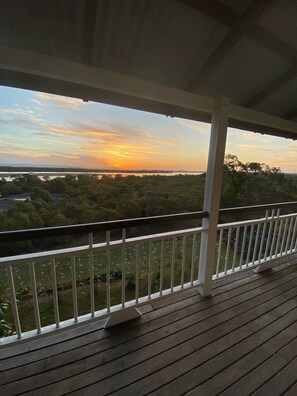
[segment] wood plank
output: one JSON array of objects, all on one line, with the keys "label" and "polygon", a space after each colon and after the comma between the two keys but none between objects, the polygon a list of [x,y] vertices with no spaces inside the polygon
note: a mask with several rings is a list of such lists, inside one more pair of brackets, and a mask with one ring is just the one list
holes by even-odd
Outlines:
[{"label": "wood plank", "polygon": [[[223,334],[219,339],[211,339],[211,330],[208,334],[208,339],[201,343],[196,340],[188,340],[186,345],[179,346],[159,356],[158,359],[148,361],[133,368],[125,371],[125,376],[115,375],[102,383],[100,390],[103,394],[117,390],[117,395],[123,395],[141,393],[141,389],[145,389],[150,388],[151,391],[175,379],[177,374],[182,374],[204,363],[209,359],[220,353],[227,350],[233,345],[239,342],[275,321],[275,317],[296,308],[297,304],[294,298],[272,310],[268,303],[264,305],[265,310],[267,313],[263,315],[264,310],[258,317],[252,319],[252,315],[238,316],[238,320],[237,327],[243,323],[244,326],[236,329],[225,325],[221,328],[215,329],[216,333]],[[129,382],[136,381],[130,386]],[[253,320],[247,322],[248,318]],[[84,394],[90,394],[88,388],[88,393]],[[201,349],[201,344],[204,345]]]},{"label": "wood plank", "polygon": [[[144,334],[166,323],[170,323],[172,319],[170,315],[174,315],[175,320],[186,316],[192,312],[184,309],[191,310],[190,305],[196,306],[197,312],[210,306],[212,306],[216,303],[220,303],[234,296],[245,293],[253,289],[269,282],[273,279],[277,279],[280,270],[284,274],[293,273],[297,266],[291,266],[283,269],[283,265],[273,271],[267,276],[252,273],[250,277],[245,279],[241,279],[235,282],[236,288],[230,284],[225,285],[214,291],[214,295],[211,300],[204,300],[198,295],[189,300],[182,301],[174,306],[167,307],[151,314],[143,317],[141,322],[142,330]],[[27,353],[18,357],[17,362],[13,358],[0,362],[0,371],[21,365],[40,360],[41,359],[68,351],[95,342],[110,336],[116,337],[119,344],[132,338],[129,330],[134,327],[137,337],[141,334],[139,326],[131,323],[125,325],[126,331],[121,330],[124,326],[108,331],[100,330],[87,334],[82,338],[79,331],[77,338],[68,340],[53,346],[49,340],[49,348],[45,348],[34,350],[34,346],[30,342],[26,348]],[[68,332],[61,334],[61,340],[65,340]],[[48,338],[47,336],[40,343],[42,347]],[[162,317],[167,317],[168,321],[162,322]],[[54,338],[57,339],[58,335],[57,333]],[[157,322],[154,321],[158,318]]]},{"label": "wood plank", "polygon": [[[297,357],[279,372],[276,372],[272,379],[266,383],[261,387],[254,393],[255,396],[270,395],[280,395],[282,394],[291,387],[291,385],[295,383],[297,378]],[[278,365],[278,361],[274,360],[273,370]]]},{"label": "wood plank", "polygon": [[[168,385],[161,388],[153,394],[158,395],[170,395],[175,390],[178,394],[180,391],[187,392],[191,395],[200,394],[211,396],[220,392],[218,389],[226,384],[225,372],[222,373],[221,382],[216,383],[217,377],[214,375],[232,364],[232,373],[238,376],[242,374],[242,369],[249,370],[251,366],[236,365],[237,361],[243,357],[248,353],[249,361],[247,362],[253,366],[265,359],[265,355],[270,357],[273,351],[277,352],[277,348],[293,340],[290,344],[285,347],[283,351],[283,355],[288,355],[282,359],[281,352],[277,354],[278,358],[276,367],[282,367],[285,360],[291,356],[291,358],[296,356],[297,344],[296,336],[297,330],[296,316],[297,310],[292,310],[290,314],[274,322],[269,326],[233,347],[183,376],[173,381]],[[269,338],[279,334],[286,327],[294,321],[294,325],[290,327],[290,331],[285,332],[287,338],[282,337],[280,345],[274,345],[274,339],[267,345],[263,345]],[[240,386],[235,393],[229,389],[226,394],[240,395],[240,396],[252,394],[250,387]],[[254,374],[271,373],[271,376],[275,374],[274,370],[270,371],[269,366],[264,371],[260,367],[254,370]],[[249,384],[253,384],[253,388],[255,389],[253,376],[249,376]],[[254,351],[258,347],[260,351]],[[203,382],[203,386],[197,386]],[[245,364],[248,359],[244,359]],[[236,379],[232,378],[233,382]]]},{"label": "wood plank", "polygon": [[[236,394],[240,390],[240,395],[248,395],[254,392],[261,387],[264,383],[269,381],[272,377],[276,376],[279,371],[291,361],[295,359],[297,354],[297,343],[296,338],[297,330],[295,333],[295,338],[291,343],[288,339],[288,344],[278,351],[257,368],[252,370],[238,381],[221,394],[225,396]],[[293,382],[297,380],[296,371],[295,372],[295,379]],[[282,391],[277,394],[283,393]]]},{"label": "wood plank", "polygon": [[[93,386],[84,389],[84,393],[92,394],[100,385],[100,393],[105,394],[127,386],[127,390],[131,395],[136,391],[141,393],[140,389],[147,389],[154,384],[157,388],[162,381],[170,381],[170,377],[176,376],[176,369],[183,371],[187,367],[191,368],[192,363],[197,364],[197,359],[201,364],[217,354],[227,349],[232,345],[257,331],[296,307],[297,303],[294,299],[296,292],[295,287],[287,292],[261,305],[251,309],[243,314],[239,315],[223,324],[196,336],[191,333],[191,339],[178,338],[172,341],[172,347],[159,355],[155,356],[160,346],[156,343],[133,354],[129,354],[126,358],[121,358],[104,366],[91,370],[87,373],[84,373],[42,388],[42,390],[48,393],[62,394],[67,391],[78,389],[97,381],[107,375],[116,374]],[[138,381],[133,385],[129,386],[130,381]],[[38,394],[40,390],[36,389],[32,394]],[[186,366],[184,360],[188,361]],[[133,366],[127,369],[129,365]]]},{"label": "wood plank", "polygon": [[[63,365],[70,363],[77,367],[73,362],[80,359],[86,359],[85,366],[87,370],[105,363],[145,346],[168,337],[170,334],[174,335],[180,330],[184,331],[188,327],[192,326],[189,334],[193,333],[198,334],[205,329],[209,329],[211,325],[209,321],[203,326],[202,321],[218,314],[212,324],[212,326],[216,325],[224,320],[228,320],[245,311],[250,305],[255,306],[279,294],[282,290],[283,285],[287,291],[288,282],[292,284],[292,280],[297,278],[297,273],[290,274],[262,286],[243,293],[236,297],[228,300],[224,303],[220,303],[206,310],[202,311],[199,316],[192,312],[187,311],[187,315],[181,321],[176,321],[147,334],[119,345],[117,348],[109,340],[82,346],[80,348],[64,352],[51,358],[35,362],[22,367],[21,371],[17,368],[11,368],[0,380],[0,384],[20,378],[26,377],[44,371],[55,368],[62,367],[58,373],[56,379],[63,377]],[[113,349],[110,350],[112,344]],[[98,356],[99,352],[102,356]],[[22,387],[25,387],[23,382]]]},{"label": "wood plank", "polygon": [[296,396],[297,394],[297,380],[291,387],[291,388],[287,390],[284,394],[284,396]]}]

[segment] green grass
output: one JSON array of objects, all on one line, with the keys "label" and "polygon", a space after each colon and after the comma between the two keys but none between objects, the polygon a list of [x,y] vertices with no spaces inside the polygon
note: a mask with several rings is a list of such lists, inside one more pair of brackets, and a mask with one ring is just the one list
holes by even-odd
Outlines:
[{"label": "green grass", "polygon": [[[17,296],[22,331],[28,331],[36,328],[31,289],[29,267],[27,263],[13,267],[15,287]],[[52,290],[51,265],[49,260],[35,262],[35,271],[41,321],[42,326],[55,323]],[[71,273],[71,260],[69,256],[56,260],[56,268],[60,321],[73,318],[73,305]],[[75,262],[78,311],[79,315],[90,313],[90,272],[89,258],[86,254],[75,257]],[[106,308],[106,272],[107,258],[105,251],[94,254],[94,280],[95,310]],[[110,254],[111,306],[121,304],[122,270],[122,249],[113,249]],[[126,301],[133,300],[135,296],[136,258],[136,247],[127,247],[125,251],[125,282],[126,286],[125,291]],[[149,243],[143,243],[140,248],[139,263],[139,297],[148,295]],[[151,264],[152,268],[151,285],[152,293],[159,291],[160,281],[161,242],[157,241],[152,244],[152,257]],[[163,289],[169,288],[171,281],[172,241],[165,241],[164,252],[163,281]],[[181,284],[182,251],[183,243],[182,238],[177,238],[175,250],[174,286]],[[193,241],[191,237],[186,237],[186,249],[184,279],[185,283],[190,281]],[[198,262],[200,246],[200,238],[197,238],[194,271],[194,280],[198,275]],[[7,320],[13,322],[11,310],[7,315]],[[2,271],[1,278],[6,279],[6,274]]]}]

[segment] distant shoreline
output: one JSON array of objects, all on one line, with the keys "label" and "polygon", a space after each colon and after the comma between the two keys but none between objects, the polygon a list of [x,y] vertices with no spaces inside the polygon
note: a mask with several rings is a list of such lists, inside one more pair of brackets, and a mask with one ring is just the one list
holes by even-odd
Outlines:
[{"label": "distant shoreline", "polygon": [[113,169],[91,168],[85,168],[63,167],[47,167],[13,166],[0,166],[0,174],[5,172],[10,173],[19,172],[20,174],[29,173],[38,173],[42,172],[51,173],[93,173],[140,173],[199,173],[205,173],[205,170],[172,170],[152,169],[146,170],[148,169]]},{"label": "distant shoreline", "polygon": [[0,180],[4,179],[7,181],[11,181],[16,178],[28,175],[35,176],[39,178],[44,178],[53,179],[59,177],[65,177],[68,175],[76,177],[80,175],[93,175],[99,178],[106,176],[114,177],[119,176],[125,177],[128,176],[165,176],[188,175],[201,175],[205,173],[204,171],[187,171],[181,170],[177,171],[153,170],[122,170],[124,171],[116,170],[106,170],[84,169],[65,168],[61,169],[53,168],[20,168],[12,167],[9,169],[0,167]]}]

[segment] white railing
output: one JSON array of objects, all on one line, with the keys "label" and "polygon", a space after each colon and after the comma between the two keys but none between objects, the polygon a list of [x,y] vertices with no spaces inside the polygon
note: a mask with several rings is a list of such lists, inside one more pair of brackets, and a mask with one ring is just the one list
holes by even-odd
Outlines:
[{"label": "white railing", "polygon": [[[117,231],[114,239],[110,230],[104,232],[105,240],[95,243],[96,233],[88,232],[88,245],[79,246],[0,258],[0,274],[7,284],[16,335],[1,339],[4,345],[12,341],[25,339],[44,333],[93,320],[105,318],[121,310],[142,305],[154,299],[198,285],[200,234],[205,231],[200,227],[127,238],[126,228],[121,228],[121,239]],[[128,224],[134,224],[132,219]],[[206,215],[202,212],[200,217]],[[68,309],[64,308],[68,303]]]},{"label": "white railing", "polygon": [[[18,231],[10,233],[0,233],[0,239],[8,240],[11,236],[17,240],[58,235],[73,235],[87,230],[88,243],[66,248],[0,258],[0,280],[6,285],[16,334],[0,339],[0,345],[65,328],[71,325],[77,325],[94,320],[102,319],[172,293],[200,285],[198,278],[201,234],[208,230],[197,227],[147,235],[133,236],[127,233],[128,227],[144,226],[143,224],[156,224],[163,219],[172,221],[189,220],[192,216],[198,219],[208,216],[204,211],[195,214],[164,216],[148,219],[141,219],[39,230]],[[218,224],[217,256],[213,279],[247,268],[260,266],[282,256],[297,252],[297,213],[281,215],[279,208],[266,210],[265,217],[252,220]],[[247,212],[247,208],[221,210],[222,214]],[[104,231],[104,240],[97,234],[97,230]],[[76,242],[80,239],[74,238]]]},{"label": "white railing", "polygon": [[284,215],[280,215],[280,209],[276,210],[272,208],[272,211],[267,210],[264,218],[218,225],[218,235],[216,267],[214,278],[220,277],[246,268],[259,266],[272,260],[297,251],[297,213]]}]

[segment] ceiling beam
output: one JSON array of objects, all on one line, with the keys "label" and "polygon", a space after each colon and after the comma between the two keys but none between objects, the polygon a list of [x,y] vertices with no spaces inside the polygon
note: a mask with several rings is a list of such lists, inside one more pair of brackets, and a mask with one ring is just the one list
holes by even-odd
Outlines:
[{"label": "ceiling beam", "polygon": [[[143,110],[156,112],[167,115],[194,119],[198,121],[209,121],[213,110],[214,103],[213,99],[147,81],[134,78],[128,76],[62,59],[22,50],[10,48],[0,47],[0,85],[13,85],[22,88],[53,93],[106,103]],[[262,133],[272,134],[297,139],[297,123],[238,106],[230,105],[230,125],[244,130],[247,126],[252,130]]]},{"label": "ceiling beam", "polygon": [[[54,82],[68,83],[68,92],[63,95],[72,96],[71,91],[71,83],[74,87],[77,85],[84,87],[86,92],[90,89],[95,89],[107,92],[117,95],[126,95],[136,100],[141,99],[157,103],[169,104],[184,108],[202,112],[207,114],[211,114],[213,109],[213,99],[197,95],[184,91],[128,76],[102,69],[63,59],[23,50],[0,46],[0,84],[6,85],[5,76],[5,71],[18,73],[19,77],[19,82],[21,85],[21,75],[26,76],[34,76],[45,79],[50,79]],[[26,88],[38,91],[38,84],[33,82],[32,86]],[[87,100],[89,99],[86,94],[82,99]],[[122,103],[113,103],[120,105]]]},{"label": "ceiling beam", "polygon": [[287,113],[283,115],[282,114],[282,118],[286,119],[291,120],[295,118],[297,118],[297,108],[294,109]]},{"label": "ceiling beam", "polygon": [[85,18],[83,40],[83,63],[93,66],[93,57],[94,41],[95,33],[96,21],[98,2],[97,0],[86,0],[85,5]]},{"label": "ceiling beam", "polygon": [[277,78],[271,82],[247,101],[245,102],[243,106],[245,107],[252,108],[254,107],[265,99],[284,86],[297,77],[297,66],[292,67]]},{"label": "ceiling beam", "polygon": [[[230,51],[242,37],[246,35],[246,31],[250,29],[251,24],[261,16],[273,0],[254,0],[240,18],[235,19],[236,23],[234,25],[212,53],[194,77],[187,86],[186,89],[191,92],[196,92],[203,83],[228,54]],[[200,3],[198,2],[198,8]]]},{"label": "ceiling beam", "polygon": [[[238,14],[230,8],[224,5],[217,0],[209,0],[205,2],[205,0],[177,0],[184,4],[209,17],[231,28],[235,25],[236,21],[242,24],[242,16]],[[267,32],[262,28],[252,23],[250,27],[245,33],[247,37],[282,57],[293,63],[297,62],[297,55],[295,50],[287,45],[282,41],[272,34]]]},{"label": "ceiling beam", "polygon": [[216,0],[178,0],[178,1],[195,10],[211,18],[216,20],[224,25],[230,27],[234,26],[238,17],[238,14],[228,7]]}]

